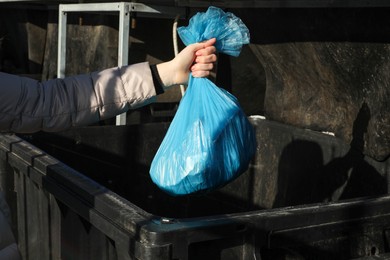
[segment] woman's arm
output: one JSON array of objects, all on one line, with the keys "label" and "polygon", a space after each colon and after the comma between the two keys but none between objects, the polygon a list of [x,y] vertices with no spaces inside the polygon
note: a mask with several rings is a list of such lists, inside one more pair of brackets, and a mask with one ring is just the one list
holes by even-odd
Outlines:
[{"label": "woman's arm", "polygon": [[[128,110],[154,102],[159,88],[154,83],[154,78],[149,64],[145,62],[128,66],[107,69],[97,72],[41,82],[26,78],[8,74],[0,73],[0,130],[24,133],[30,133],[38,131],[61,131],[74,126],[85,126],[107,118],[111,118]],[[156,65],[157,76],[160,80],[163,90],[171,86],[187,82],[190,71],[196,76],[207,76],[209,71],[213,69],[213,63],[216,59],[214,44],[215,38],[206,42],[193,44],[185,47],[173,60]]]}]

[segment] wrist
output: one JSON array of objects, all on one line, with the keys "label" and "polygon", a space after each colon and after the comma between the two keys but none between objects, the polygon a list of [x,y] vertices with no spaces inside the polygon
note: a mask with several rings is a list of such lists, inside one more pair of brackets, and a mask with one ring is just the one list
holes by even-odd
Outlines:
[{"label": "wrist", "polygon": [[162,62],[164,63],[157,64],[156,67],[158,74],[161,80],[162,85],[165,90],[173,86],[178,84],[174,82],[174,73],[172,73],[172,68],[173,64],[170,63],[172,62]]}]

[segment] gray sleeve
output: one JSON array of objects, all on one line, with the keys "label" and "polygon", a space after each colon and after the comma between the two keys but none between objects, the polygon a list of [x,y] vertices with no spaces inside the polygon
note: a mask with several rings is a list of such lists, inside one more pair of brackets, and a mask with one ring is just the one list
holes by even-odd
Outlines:
[{"label": "gray sleeve", "polygon": [[149,104],[155,100],[156,93],[149,64],[145,62],[128,66],[107,69],[97,72],[41,82],[31,79],[8,74],[0,73],[0,131],[10,131],[20,133],[30,133],[38,131],[60,131],[75,126],[83,126],[116,116],[130,109]]}]

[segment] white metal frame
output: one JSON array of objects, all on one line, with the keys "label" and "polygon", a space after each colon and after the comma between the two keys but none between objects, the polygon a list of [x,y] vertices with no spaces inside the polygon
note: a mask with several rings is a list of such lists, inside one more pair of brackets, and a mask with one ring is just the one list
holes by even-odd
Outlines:
[{"label": "white metal frame", "polygon": [[[140,3],[126,2],[113,2],[111,3],[90,3],[68,4],[60,4],[59,7],[58,34],[58,54],[57,77],[61,78],[65,78],[66,54],[66,39],[67,17],[67,13],[72,12],[119,12],[119,29],[118,52],[118,66],[128,65],[129,44],[130,22],[131,14],[132,12],[147,13],[154,15],[172,15],[173,17],[177,15],[183,15],[185,12],[183,8],[171,7],[158,7],[148,6]],[[126,125],[126,113],[116,116],[116,125]]]}]

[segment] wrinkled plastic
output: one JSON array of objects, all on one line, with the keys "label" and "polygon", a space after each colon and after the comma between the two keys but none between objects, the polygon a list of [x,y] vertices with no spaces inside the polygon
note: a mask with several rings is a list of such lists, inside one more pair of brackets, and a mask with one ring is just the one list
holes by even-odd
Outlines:
[{"label": "wrinkled plastic", "polygon": [[238,57],[244,44],[249,44],[250,40],[250,34],[248,29],[241,19],[229,12],[225,12],[219,8],[211,6],[205,13],[199,12],[191,18],[188,27],[178,27],[178,33],[185,46],[193,43],[200,42],[213,38],[217,39],[215,46],[218,51],[235,57]]},{"label": "wrinkled plastic", "polygon": [[[153,160],[150,171],[150,175],[154,183],[163,190],[172,195],[183,195],[208,191],[222,186],[233,180],[246,171],[256,149],[256,142],[253,127],[242,110],[236,98],[228,92],[218,87],[206,78],[195,78],[190,75],[188,87],[168,131]],[[235,56],[239,55],[242,45],[249,42],[249,32],[241,20],[230,13],[225,13],[216,7],[210,7],[206,13],[199,13],[191,19],[188,27],[182,27],[178,29],[179,35],[186,45],[212,38],[217,38],[216,46],[219,51]]]}]

